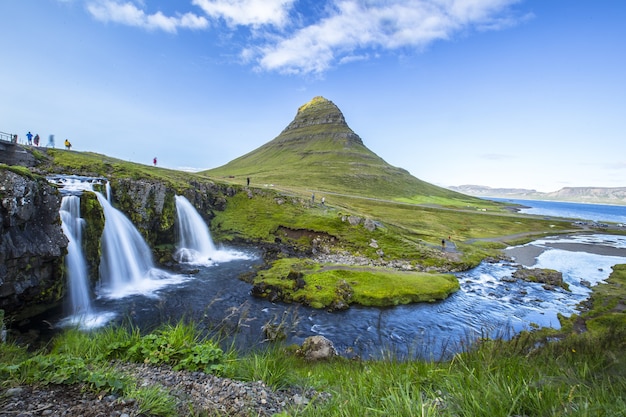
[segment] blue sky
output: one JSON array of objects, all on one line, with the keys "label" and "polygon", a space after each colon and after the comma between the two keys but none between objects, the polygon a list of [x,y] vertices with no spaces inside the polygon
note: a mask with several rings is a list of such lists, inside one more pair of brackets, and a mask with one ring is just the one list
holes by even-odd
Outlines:
[{"label": "blue sky", "polygon": [[621,0],[358,0],[1,0],[0,131],[18,134],[22,140],[28,130],[41,135],[44,143],[54,133],[58,148],[67,137],[75,150],[95,152],[149,165],[157,155],[160,166],[177,169],[206,169],[219,166],[272,140],[293,119],[299,106],[320,95],[332,101],[342,110],[350,127],[362,138],[366,146],[390,163],[408,170],[416,177],[441,186],[472,184],[553,191],[566,186],[626,187],[626,2]]}]

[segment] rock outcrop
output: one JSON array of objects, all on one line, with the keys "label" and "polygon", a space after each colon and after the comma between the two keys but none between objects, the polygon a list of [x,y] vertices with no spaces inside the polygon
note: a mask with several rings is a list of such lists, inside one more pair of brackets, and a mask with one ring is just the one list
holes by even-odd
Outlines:
[{"label": "rock outcrop", "polygon": [[[120,178],[111,180],[112,196],[114,206],[125,214],[139,230],[150,247],[166,244],[172,244],[176,242],[175,229],[176,213],[175,196],[178,192],[172,186],[159,181],[145,179],[137,180],[126,178]],[[208,224],[214,216],[213,210],[224,210],[226,203],[226,196],[235,194],[236,190],[226,186],[219,186],[210,181],[196,181],[190,184],[193,187],[181,192],[198,211],[201,216]]]},{"label": "rock outcrop", "polygon": [[0,167],[0,308],[8,312],[21,311],[33,305],[49,305],[58,302],[64,294],[63,261],[68,242],[62,230],[59,213],[61,197],[57,189],[41,177],[33,177],[16,169]]}]

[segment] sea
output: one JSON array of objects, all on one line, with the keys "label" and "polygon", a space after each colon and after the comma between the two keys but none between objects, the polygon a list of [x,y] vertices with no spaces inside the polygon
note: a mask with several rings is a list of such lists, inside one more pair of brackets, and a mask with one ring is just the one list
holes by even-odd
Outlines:
[{"label": "sea", "polygon": [[568,202],[516,199],[496,198],[484,198],[493,201],[512,203],[523,206],[519,213],[555,217],[559,217],[575,219],[579,221],[583,221],[597,223],[601,223],[605,222],[622,224],[626,225],[626,205],[617,205],[595,204]]}]

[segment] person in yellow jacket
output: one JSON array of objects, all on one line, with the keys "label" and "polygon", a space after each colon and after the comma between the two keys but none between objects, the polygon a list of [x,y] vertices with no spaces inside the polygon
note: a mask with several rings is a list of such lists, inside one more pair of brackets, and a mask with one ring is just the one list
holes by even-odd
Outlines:
[{"label": "person in yellow jacket", "polygon": [[71,144],[67,138],[64,143],[65,146],[67,150],[70,150],[72,145]]}]

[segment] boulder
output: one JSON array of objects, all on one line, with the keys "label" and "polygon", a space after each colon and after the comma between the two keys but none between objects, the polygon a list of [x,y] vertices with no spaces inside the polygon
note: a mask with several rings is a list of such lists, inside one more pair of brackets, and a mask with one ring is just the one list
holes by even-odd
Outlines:
[{"label": "boulder", "polygon": [[323,336],[317,335],[316,336],[312,336],[305,339],[299,352],[307,361],[313,361],[328,360],[337,355],[337,352],[332,342]]}]

